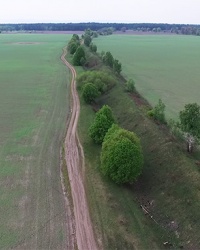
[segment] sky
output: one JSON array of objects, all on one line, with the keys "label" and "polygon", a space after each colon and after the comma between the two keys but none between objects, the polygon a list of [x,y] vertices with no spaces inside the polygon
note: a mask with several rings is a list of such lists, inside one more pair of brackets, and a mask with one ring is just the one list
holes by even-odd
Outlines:
[{"label": "sky", "polygon": [[86,22],[101,22],[134,23],[153,23],[200,24],[200,0],[97,0],[30,0],[1,0],[0,15],[0,23],[45,23],[49,22],[56,23],[66,23],[73,22],[71,23]]}]

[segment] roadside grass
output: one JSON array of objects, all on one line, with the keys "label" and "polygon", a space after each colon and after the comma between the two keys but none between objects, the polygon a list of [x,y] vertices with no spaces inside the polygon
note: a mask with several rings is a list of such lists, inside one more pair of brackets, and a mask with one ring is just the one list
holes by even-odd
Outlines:
[{"label": "roadside grass", "polygon": [[0,223],[0,249],[14,248],[19,249],[62,249],[66,244],[67,238],[64,201],[60,181],[59,155],[61,145],[65,134],[67,115],[69,111],[69,100],[68,89],[70,76],[66,70],[60,59],[63,48],[70,36],[64,35],[22,34],[1,34],[0,41],[0,117],[0,207],[1,214]]},{"label": "roadside grass", "polygon": [[[80,138],[83,146],[86,159],[86,187],[91,214],[96,234],[100,245],[107,249],[161,249],[164,247],[163,242],[169,242],[175,249],[182,247],[189,249],[197,249],[200,244],[200,227],[199,223],[200,217],[200,205],[199,201],[200,179],[199,167],[195,163],[195,159],[188,155],[184,151],[181,144],[172,136],[164,125],[158,125],[148,118],[145,111],[146,107],[140,106],[138,107],[130,97],[124,90],[123,84],[120,83],[108,93],[100,98],[97,102],[99,106],[107,104],[111,107],[118,122],[124,128],[130,130],[136,133],[141,140],[144,156],[144,166],[143,173],[136,183],[131,186],[118,186],[114,184],[106,178],[102,176],[99,170],[100,160],[100,146],[96,146],[91,140],[88,135],[88,129],[94,117],[94,112],[91,106],[86,105],[81,98],[81,112],[78,129]],[[140,206],[141,205],[149,211],[150,216],[144,214]]]},{"label": "roadside grass", "polygon": [[196,102],[200,104],[199,94],[200,90],[200,73],[198,65],[200,64],[200,49],[199,51],[200,42],[199,37],[192,36],[170,35],[114,35],[110,36],[99,36],[95,41],[99,52],[104,51],[110,51],[122,64],[122,71],[126,79],[132,78],[136,83],[136,87],[140,94],[149,101],[152,106],[156,105],[160,97],[166,106],[166,112],[167,118],[177,119],[178,112],[183,109],[186,103]]}]

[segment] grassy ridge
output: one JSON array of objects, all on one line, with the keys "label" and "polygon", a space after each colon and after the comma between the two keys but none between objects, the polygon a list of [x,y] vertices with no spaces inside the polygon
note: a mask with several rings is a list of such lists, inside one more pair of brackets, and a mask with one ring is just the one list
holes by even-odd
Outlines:
[{"label": "grassy ridge", "polygon": [[[93,144],[91,140],[88,136],[88,129],[94,117],[94,113],[91,107],[82,103],[81,108],[81,113],[79,125],[79,134],[84,147],[86,159],[86,183],[88,198],[95,229],[99,242],[107,249],[160,249],[164,247],[163,243],[168,241],[172,244],[172,248],[178,248],[182,246],[187,249],[197,249],[200,243],[200,228],[199,224],[200,216],[199,212],[200,204],[198,200],[200,187],[200,179],[199,168],[194,159],[187,155],[183,147],[168,131],[166,127],[157,125],[147,117],[142,100],[138,101],[141,104],[137,107],[132,98],[125,93],[124,88],[122,84],[118,84],[115,88],[98,100],[98,105],[108,104],[112,109],[116,117],[119,124],[124,128],[135,132],[140,137],[144,153],[145,159],[144,170],[142,175],[134,186],[117,186],[113,184],[107,179],[102,176],[99,170],[99,165],[100,147]],[[149,211],[152,218],[144,214],[140,206],[141,205]]]},{"label": "grassy ridge", "polygon": [[69,103],[68,102],[68,88],[70,76],[60,61],[60,57],[62,50],[66,43],[67,36],[59,35],[39,35],[27,34],[5,35],[1,34],[0,41],[0,108],[0,205],[1,209],[0,230],[0,248],[5,249],[9,248],[44,249],[50,248],[55,249],[65,248],[67,237],[65,221],[65,210],[59,175],[59,156],[61,143],[64,137],[66,121]]},{"label": "grassy ridge", "polygon": [[165,36],[147,35],[143,36],[139,35],[135,36],[131,35],[111,35],[113,36],[101,37],[95,40],[99,51],[111,51],[114,57],[118,59],[122,62],[123,73],[126,78],[133,78],[136,82],[136,87],[141,94],[153,105],[155,105],[160,97],[166,105],[166,113],[168,118],[171,117],[176,118],[179,111],[182,110],[185,104],[191,102],[196,102],[200,104],[199,98],[200,86],[199,80],[200,78],[200,72],[198,66],[200,63],[200,50],[199,52],[200,41],[199,37],[189,36]]}]

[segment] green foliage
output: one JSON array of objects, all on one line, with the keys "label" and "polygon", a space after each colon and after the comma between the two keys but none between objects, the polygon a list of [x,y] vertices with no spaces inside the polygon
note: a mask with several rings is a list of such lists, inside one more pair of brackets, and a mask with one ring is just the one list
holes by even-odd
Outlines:
[{"label": "green foliage", "polygon": [[107,105],[105,105],[96,113],[94,121],[90,127],[89,130],[89,134],[95,143],[100,144],[102,143],[105,136],[108,130],[112,125],[115,121],[111,108]]},{"label": "green foliage", "polygon": [[92,37],[94,32],[89,28],[85,30],[84,35],[84,36],[87,35],[91,37]]},{"label": "green foliage", "polygon": [[68,48],[70,53],[70,54],[74,54],[79,46],[79,44],[75,42],[73,42],[73,44],[72,42]]},{"label": "green foliage", "polygon": [[159,99],[158,103],[152,110],[148,111],[148,115],[158,121],[164,123],[166,122],[165,115],[165,104],[161,101],[163,100]]},{"label": "green foliage", "polygon": [[109,51],[105,53],[106,52],[102,51],[100,56],[101,56],[103,63],[111,68],[112,68],[115,73],[120,74],[122,69],[122,65],[119,61],[119,60],[113,58],[113,55]]},{"label": "green foliage", "polygon": [[92,40],[90,35],[86,34],[84,36],[84,44],[88,47],[89,47]]},{"label": "green foliage", "polygon": [[179,123],[178,122],[173,120],[174,119],[169,119],[168,124],[168,125],[170,129],[170,133],[175,136],[175,137],[181,139],[179,140],[183,140],[183,134],[181,130],[180,129]]},{"label": "green foliage", "polygon": [[95,98],[99,96],[100,93],[99,92],[96,87],[93,83],[87,83],[83,86],[82,91],[82,95],[85,102],[89,104],[90,103],[92,103],[95,99]]},{"label": "green foliage", "polygon": [[95,44],[91,43],[90,46],[90,50],[95,53],[97,52],[97,46]]},{"label": "green foliage", "polygon": [[98,33],[101,35],[112,35],[114,30],[114,28],[112,27],[107,27],[109,28],[106,27],[104,28],[102,28],[98,30]]},{"label": "green foliage", "polygon": [[126,82],[125,87],[126,85],[126,90],[129,92],[134,92],[135,90],[135,83],[133,79],[130,79]]},{"label": "green foliage", "polygon": [[191,104],[187,104],[185,105],[185,109],[179,113],[180,123],[180,127],[182,130],[182,131],[190,134],[195,137],[200,138],[200,107],[197,103],[193,103]]},{"label": "green foliage", "polygon": [[97,38],[98,37],[98,33],[95,31],[93,31],[93,38]]},{"label": "green foliage", "polygon": [[112,179],[115,183],[119,184],[128,183],[133,183],[136,179],[141,173],[143,164],[143,156],[139,138],[132,132],[123,129],[115,125],[113,125],[106,135],[104,139],[102,147],[101,160],[101,169],[102,173]]},{"label": "green foliage", "polygon": [[103,57],[103,62],[108,66],[112,68],[113,67],[113,63],[114,59],[111,53],[111,52],[108,51],[108,53],[107,51]]},{"label": "green foliage", "polygon": [[99,92],[104,93],[110,89],[114,86],[116,85],[117,81],[113,76],[108,73],[104,71],[87,71],[80,74],[80,75],[77,79],[77,84],[78,88],[82,88],[82,86],[86,83],[90,82],[94,84],[97,88]]},{"label": "green foliage", "polygon": [[73,65],[78,66],[84,65],[83,64],[83,59],[85,59],[85,52],[82,46],[79,46],[76,51],[73,57]]},{"label": "green foliage", "polygon": [[71,39],[68,44],[68,47],[67,47],[70,53],[70,54],[74,54],[79,46],[80,46],[80,40],[78,35],[77,34],[73,34],[72,38]]},{"label": "green foliage", "polygon": [[120,62],[118,61],[120,60],[114,59],[113,64],[113,69],[115,73],[120,74],[122,70],[122,66]]}]

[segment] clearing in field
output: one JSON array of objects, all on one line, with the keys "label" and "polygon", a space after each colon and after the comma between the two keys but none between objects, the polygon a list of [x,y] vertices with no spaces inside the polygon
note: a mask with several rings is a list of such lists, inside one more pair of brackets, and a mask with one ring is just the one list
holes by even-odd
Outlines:
[{"label": "clearing in field", "polygon": [[166,105],[166,114],[168,118],[176,118],[180,110],[182,110],[185,104],[195,102],[200,103],[199,95],[200,91],[200,73],[199,69],[200,61],[200,38],[195,36],[174,36],[162,35],[158,36],[154,35],[111,35],[113,36],[101,37],[95,40],[99,52],[104,51],[110,51],[122,64],[123,75],[128,79],[132,77],[135,81],[137,90],[153,105],[155,105],[160,97]]},{"label": "clearing in field", "polygon": [[68,38],[67,35],[43,35],[23,34],[5,35],[1,34],[0,39],[0,147],[0,209],[1,213],[0,224],[0,249],[64,249],[68,241],[66,223],[66,214],[60,180],[59,158],[61,142],[64,138],[66,122],[69,104],[68,92],[68,88],[70,77],[65,67],[60,60],[62,49],[65,45]]}]

